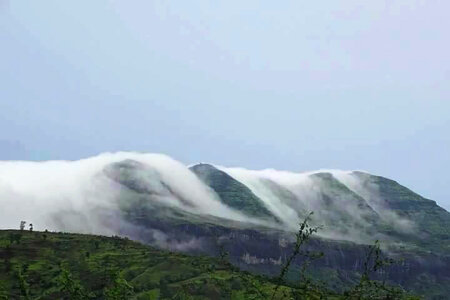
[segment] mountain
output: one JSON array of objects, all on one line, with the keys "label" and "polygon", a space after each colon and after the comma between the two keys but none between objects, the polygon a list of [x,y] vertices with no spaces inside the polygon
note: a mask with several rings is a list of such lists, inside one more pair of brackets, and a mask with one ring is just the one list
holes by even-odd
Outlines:
[{"label": "mountain", "polygon": [[249,216],[279,222],[279,221],[265,206],[263,201],[253,194],[251,190],[243,184],[236,180],[226,173],[209,164],[198,164],[188,168],[193,172],[207,185],[213,189],[217,194],[222,202],[226,205],[232,208],[244,213]]},{"label": "mountain", "polygon": [[449,212],[437,205],[436,202],[425,198],[415,193],[409,189],[392,180],[379,176],[375,176],[360,172],[354,172],[352,175],[360,181],[359,192],[365,196],[368,202],[377,202],[377,206],[382,210],[391,213],[407,220],[414,228],[411,238],[416,245],[423,248],[445,253],[450,253],[450,223]]},{"label": "mountain", "polygon": [[[237,168],[228,168],[207,164],[199,164],[188,167],[164,155],[128,153],[110,153],[83,160],[71,162],[60,161],[39,163],[23,162],[5,162],[0,170],[0,224],[2,228],[15,227],[20,220],[32,222],[35,228],[123,236],[163,249],[193,254],[217,255],[224,246],[230,254],[230,262],[242,269],[271,276],[278,274],[281,263],[290,255],[299,223],[310,211],[314,212],[312,225],[323,227],[307,246],[307,250],[324,252],[324,258],[313,262],[310,269],[313,276],[338,291],[355,284],[362,273],[367,245],[380,239],[384,252],[402,262],[391,267],[382,274],[389,283],[401,285],[431,299],[441,299],[450,293],[450,214],[431,200],[426,199],[392,180],[362,172],[336,170],[301,173],[271,170],[256,171]],[[293,263],[294,271],[303,262],[300,258]],[[287,275],[294,280],[295,274],[291,273]]]}]

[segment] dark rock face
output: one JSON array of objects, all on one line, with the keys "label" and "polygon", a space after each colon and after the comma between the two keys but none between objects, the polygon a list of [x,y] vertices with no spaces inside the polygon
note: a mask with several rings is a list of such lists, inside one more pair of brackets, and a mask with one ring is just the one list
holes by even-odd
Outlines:
[{"label": "dark rock face", "polygon": [[[244,223],[241,228],[233,228],[209,224],[175,224],[158,221],[151,222],[151,218],[141,218],[139,224],[140,232],[133,237],[150,244],[159,245],[152,231],[156,230],[165,234],[167,245],[172,245],[172,250],[181,251],[192,254],[205,254],[215,256],[219,254],[222,246],[230,255],[230,262],[242,269],[271,276],[279,275],[281,265],[292,252],[293,248],[293,235],[264,228],[257,230],[246,228]],[[373,279],[384,280],[392,284],[397,284],[433,299],[445,299],[440,297],[450,294],[450,256],[427,253],[401,252],[384,252],[399,262],[374,275]],[[367,252],[367,246],[346,242],[339,242],[313,238],[303,250],[310,251],[320,251],[324,253],[324,257],[313,262],[308,270],[317,279],[323,280],[332,288],[341,291],[357,282],[362,274]],[[297,271],[304,260],[300,256],[291,267],[292,271],[288,275],[291,280],[299,280]],[[176,245],[187,245],[197,243],[192,247],[176,247]],[[433,289],[435,296],[430,296]]]}]

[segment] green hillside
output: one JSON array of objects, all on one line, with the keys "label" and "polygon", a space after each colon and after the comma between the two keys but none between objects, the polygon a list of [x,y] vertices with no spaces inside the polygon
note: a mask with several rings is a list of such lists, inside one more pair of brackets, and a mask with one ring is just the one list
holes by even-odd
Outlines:
[{"label": "green hillside", "polygon": [[[327,212],[331,211],[332,212],[318,219],[325,221],[324,226],[341,228],[345,232],[348,226],[356,226],[368,230],[375,226],[379,220],[379,216],[366,202],[363,198],[352,191],[346,186],[337,180],[332,174],[323,172],[313,174],[309,177],[314,183],[317,189],[318,197],[319,200],[317,204],[323,210]],[[351,216],[356,214],[360,217],[358,219]],[[351,210],[347,209],[351,206]],[[320,213],[319,209],[315,209]]]},{"label": "green hillside", "polygon": [[427,199],[394,181],[380,176],[376,176],[360,172],[354,172],[353,175],[360,180],[366,195],[370,195],[376,199],[384,209],[394,212],[398,215],[410,221],[414,224],[413,233],[410,237],[403,235],[402,238],[407,241],[425,249],[442,253],[447,255],[450,250],[450,213],[437,205],[435,201]]},{"label": "green hillside", "polygon": [[250,216],[264,218],[278,221],[276,217],[266,208],[262,200],[257,197],[249,188],[226,173],[208,164],[198,164],[191,167],[190,168],[203,182],[214,190],[218,195],[223,203]]},{"label": "green hillside", "polygon": [[[342,295],[336,294],[314,284],[292,287],[281,285],[276,290],[276,280],[240,271],[227,262],[225,254],[221,259],[202,256],[190,256],[156,249],[124,238],[62,233],[18,231],[14,230],[0,230],[0,299],[368,299],[370,298],[351,297],[349,293]],[[403,294],[402,299],[417,299]]]},{"label": "green hillside", "polygon": [[[76,234],[3,230],[0,234],[0,299],[211,299],[260,299],[271,294],[275,285],[266,278],[239,271],[223,260],[202,256],[189,256],[155,249],[130,240],[117,237],[107,237]],[[285,299],[290,297],[291,289],[282,285],[275,299]],[[318,299],[319,293],[309,291],[310,299]],[[328,299],[340,299],[340,297],[327,294]]]}]

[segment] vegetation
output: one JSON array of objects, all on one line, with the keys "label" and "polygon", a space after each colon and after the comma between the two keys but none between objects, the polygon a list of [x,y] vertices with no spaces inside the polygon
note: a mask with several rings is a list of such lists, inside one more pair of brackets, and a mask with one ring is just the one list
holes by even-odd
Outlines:
[{"label": "vegetation", "polygon": [[[308,288],[314,285],[310,282],[307,284],[304,276],[306,268],[310,259],[314,259],[319,257],[323,254],[319,253],[311,253],[307,252],[301,253],[301,249],[304,244],[308,241],[310,237],[320,229],[320,227],[310,227],[309,223],[308,223],[313,213],[311,211],[307,216],[301,224],[300,224],[298,233],[296,235],[296,240],[292,254],[288,258],[284,264],[281,269],[280,274],[277,278],[277,284],[272,294],[271,299],[275,299],[277,293],[280,286],[284,282],[284,278],[288,271],[290,266],[296,257],[301,254],[306,257],[306,261],[303,264],[304,268],[301,269],[300,280],[300,284],[298,288],[303,289],[305,293],[303,294],[308,294]],[[315,292],[320,295],[322,294],[320,289],[317,289]]]},{"label": "vegetation", "polygon": [[385,267],[395,263],[395,261],[387,257],[383,257],[380,248],[380,244],[378,240],[373,245],[369,246],[366,259],[364,265],[364,270],[359,283],[349,291],[344,294],[352,299],[391,299],[414,298],[412,297],[407,297],[405,291],[399,287],[386,285],[385,281],[371,280],[371,274],[380,271]]},{"label": "vegetation", "polygon": [[[189,256],[156,249],[117,236],[109,237],[76,234],[26,231],[0,231],[0,257],[4,260],[0,266],[0,299],[109,299],[113,300],[124,299],[416,299],[399,288],[391,287],[382,282],[375,281],[370,278],[372,272],[378,272],[391,263],[390,259],[383,257],[378,242],[369,247],[364,270],[358,285],[343,294],[334,293],[304,275],[310,261],[321,257],[321,253],[314,253],[303,251],[303,247],[314,233],[321,228],[309,226],[312,213],[300,224],[292,254],[286,260],[277,278],[267,278],[240,271],[228,262],[228,255],[223,247],[218,259],[202,256]],[[286,283],[284,278],[297,255],[305,257],[297,283]]]},{"label": "vegetation", "polygon": [[425,198],[417,194],[393,180],[360,172],[354,172],[354,176],[361,180],[363,186],[369,191],[376,186],[376,194],[380,199],[384,199],[384,205],[392,211],[403,218],[411,221],[415,229],[420,229],[419,236],[415,230],[408,234],[398,232],[395,227],[386,232],[391,236],[397,236],[403,241],[425,250],[445,255],[450,254],[450,213],[436,204],[436,202]]},{"label": "vegetation", "polygon": [[[0,231],[0,256],[2,260],[0,267],[0,299],[210,299],[261,299],[261,295],[268,295],[276,285],[267,278],[239,271],[224,260],[201,256],[190,256],[159,250],[122,238],[63,233],[19,231]],[[292,289],[286,286],[280,286],[277,299],[283,299]],[[11,235],[21,234],[20,243],[10,242]]]},{"label": "vegetation", "polygon": [[278,222],[277,218],[266,208],[262,200],[257,197],[249,188],[226,173],[208,164],[199,164],[193,166],[190,168],[204,183],[212,188],[219,196],[223,203],[250,216],[271,219]]},{"label": "vegetation", "polygon": [[[325,286],[342,293],[359,283],[365,254],[363,244],[378,239],[383,240],[383,247],[393,257],[405,259],[402,265],[391,266],[383,275],[390,284],[398,283],[407,289],[431,299],[447,299],[450,292],[449,254],[450,246],[450,213],[437,206],[435,202],[422,197],[392,180],[359,172],[349,174],[358,185],[358,189],[330,173],[313,173],[307,177],[316,187],[302,199],[284,185],[265,178],[259,179],[259,184],[284,204],[295,210],[300,218],[305,217],[308,209],[316,209],[315,219],[327,228],[323,236],[327,236],[342,240],[314,238],[303,250],[325,252],[325,258],[313,262],[306,272],[301,272],[303,257],[295,259],[284,279],[293,282],[298,282],[299,274],[321,280]],[[265,206],[264,202],[249,187],[211,165],[199,164],[189,168],[218,195],[223,203],[247,215],[261,219],[279,221],[280,226],[258,226],[254,224],[195,212],[178,207],[166,205],[164,201],[153,201],[161,195],[171,195],[190,206],[189,200],[174,194],[169,185],[160,185],[157,172],[131,160],[112,165],[108,170],[108,176],[125,187],[118,198],[120,213],[126,221],[146,231],[158,230],[167,235],[169,240],[180,237],[185,241],[192,239],[201,240],[203,245],[199,248],[182,250],[190,254],[217,255],[216,239],[233,237],[227,248],[230,252],[230,261],[239,265],[243,258],[248,262],[245,266],[248,271],[273,277],[278,275],[278,259],[290,256],[291,246],[280,246],[279,241],[291,240],[287,232],[283,232],[285,220],[277,220]],[[146,243],[159,244],[151,235],[133,231],[125,233],[133,239],[145,239]],[[382,270],[371,277],[379,279]]]}]

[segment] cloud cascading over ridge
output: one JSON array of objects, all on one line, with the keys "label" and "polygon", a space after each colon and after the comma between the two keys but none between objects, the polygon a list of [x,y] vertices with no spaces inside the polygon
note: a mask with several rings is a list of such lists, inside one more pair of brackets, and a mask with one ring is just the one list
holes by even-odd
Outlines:
[{"label": "cloud cascading over ridge", "polygon": [[408,231],[413,225],[384,208],[375,191],[362,186],[358,178],[351,171],[323,170],[315,172],[299,173],[271,170],[254,171],[244,169],[213,166],[246,186],[279,222],[249,215],[224,203],[216,192],[185,165],[165,155],[120,152],[104,154],[76,161],[47,161],[43,162],[11,161],[0,161],[0,228],[17,228],[21,219],[34,224],[36,229],[43,229],[106,234],[120,234],[126,226],[137,226],[125,218],[121,205],[127,205],[136,200],[140,205],[153,204],[172,209],[200,218],[207,216],[224,221],[291,231],[295,231],[298,223],[308,211],[314,211],[317,223],[325,225],[321,235],[326,238],[364,241],[376,230],[375,225],[380,221],[398,222]]}]

